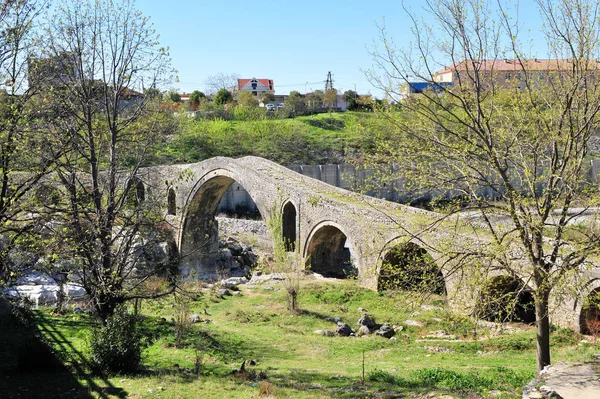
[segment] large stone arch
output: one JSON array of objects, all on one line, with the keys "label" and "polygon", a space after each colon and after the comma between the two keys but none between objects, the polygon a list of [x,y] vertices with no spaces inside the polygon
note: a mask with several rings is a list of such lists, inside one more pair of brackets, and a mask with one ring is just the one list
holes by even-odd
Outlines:
[{"label": "large stone arch", "polygon": [[246,189],[256,204],[265,221],[269,214],[268,204],[263,200],[258,189],[249,182],[245,180],[243,175],[228,169],[214,169],[204,174],[193,187],[187,199],[185,208],[182,214],[181,230],[178,238],[181,257],[180,271],[184,277],[188,277],[194,271],[196,278],[208,278],[215,277],[216,271],[210,265],[214,264],[218,251],[218,229],[214,219],[221,199],[231,184],[238,182]]},{"label": "large stone arch", "polygon": [[379,258],[377,264],[377,290],[398,289],[443,295],[447,293],[445,277],[442,270],[437,264],[436,260],[425,248],[422,244],[412,241],[405,241],[401,239],[395,239],[388,242],[379,254]]},{"label": "large stone arch", "polygon": [[[313,228],[309,234],[305,242],[303,255],[305,260],[305,265],[315,272],[321,274],[326,277],[345,278],[354,276],[360,273],[361,269],[357,258],[352,259],[352,254],[356,249],[355,244],[345,232],[343,227],[332,221],[322,221]],[[350,253],[346,253],[345,248],[348,248]],[[355,264],[350,263],[354,260]]]},{"label": "large stone arch", "polygon": [[288,200],[283,203],[281,211],[282,231],[283,238],[286,251],[291,252],[295,251],[297,246],[298,236],[299,215],[297,206],[290,200]]}]

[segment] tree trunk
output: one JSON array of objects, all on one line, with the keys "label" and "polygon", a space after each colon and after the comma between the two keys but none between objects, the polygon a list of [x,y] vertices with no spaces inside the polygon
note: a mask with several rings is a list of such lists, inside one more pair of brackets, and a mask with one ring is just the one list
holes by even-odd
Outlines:
[{"label": "tree trunk", "polygon": [[537,363],[537,368],[538,374],[545,366],[550,365],[550,326],[548,312],[548,293],[544,292],[537,296],[535,301],[536,313],[536,327],[537,349],[536,357]]}]

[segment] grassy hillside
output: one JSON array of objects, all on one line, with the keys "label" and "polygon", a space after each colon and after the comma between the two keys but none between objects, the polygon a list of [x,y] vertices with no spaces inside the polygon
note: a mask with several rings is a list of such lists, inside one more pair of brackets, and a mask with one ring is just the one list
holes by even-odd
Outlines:
[{"label": "grassy hillside", "polygon": [[341,163],[362,151],[368,151],[373,144],[373,134],[381,130],[383,125],[373,113],[347,112],[339,113],[322,114],[291,119],[268,119],[245,121],[205,120],[185,119],[181,121],[179,132],[159,149],[154,163],[163,164],[196,162],[215,156],[224,156],[237,157],[247,155],[254,155],[263,157],[285,165],[294,164],[310,164]]},{"label": "grassy hillside", "polygon": [[[281,282],[241,287],[242,296],[216,297],[214,288],[205,288],[190,304],[189,313],[195,313],[210,322],[191,324],[178,345],[172,320],[182,308],[171,298],[142,304],[143,326],[149,345],[145,351],[144,368],[139,374],[106,378],[91,377],[86,370],[86,341],[90,328],[87,316],[78,314],[55,316],[46,310],[37,312],[38,326],[64,355],[83,388],[66,385],[72,396],[90,394],[94,397],[165,398],[395,398],[436,398],[449,394],[457,398],[520,397],[520,387],[533,378],[535,371],[535,333],[529,326],[505,326],[501,329],[477,326],[471,320],[451,315],[442,309],[443,298],[431,298],[426,303],[435,307],[422,307],[422,303],[403,293],[382,294],[358,288],[355,281],[318,283],[313,280],[304,282],[300,295],[300,313],[290,313],[285,308],[285,293]],[[404,326],[392,340],[373,335],[362,337],[330,337],[314,334],[315,330],[334,330],[338,318],[356,330],[356,323],[362,312],[363,307],[379,322]],[[589,343],[580,343],[580,336],[569,331],[557,330],[552,335],[554,359],[583,360],[591,358],[597,347]],[[14,392],[13,398],[49,397],[43,383],[24,395],[19,395],[28,379],[5,379],[3,392]],[[247,367],[248,373],[233,376],[232,370],[239,369],[243,360],[254,359],[257,365]],[[410,326],[407,320],[418,322],[420,326]],[[440,336],[439,330],[456,337]]]}]

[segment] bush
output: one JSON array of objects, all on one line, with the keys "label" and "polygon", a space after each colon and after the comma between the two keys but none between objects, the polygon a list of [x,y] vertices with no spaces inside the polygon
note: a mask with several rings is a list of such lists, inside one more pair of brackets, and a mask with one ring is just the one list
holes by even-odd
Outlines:
[{"label": "bush", "polygon": [[108,319],[105,326],[93,331],[90,344],[90,355],[92,366],[95,372],[106,373],[124,373],[136,371],[141,362],[141,353],[143,345],[142,336],[137,329],[135,316],[128,314],[125,306],[118,306],[113,316]]}]

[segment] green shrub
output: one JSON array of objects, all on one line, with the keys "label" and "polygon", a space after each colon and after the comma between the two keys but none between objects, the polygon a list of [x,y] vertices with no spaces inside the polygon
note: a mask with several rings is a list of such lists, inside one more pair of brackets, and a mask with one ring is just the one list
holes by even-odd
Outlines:
[{"label": "green shrub", "polygon": [[409,388],[413,388],[417,386],[414,381],[407,380],[401,377],[397,377],[387,372],[382,370],[377,369],[367,374],[367,381],[374,382],[380,382],[401,387]]},{"label": "green shrub", "polygon": [[534,349],[536,346],[535,340],[533,336],[529,334],[528,335],[520,334],[513,334],[501,337],[500,337],[495,340],[495,346],[501,351],[506,351],[510,350],[517,351],[524,351]]},{"label": "green shrub", "polygon": [[119,306],[115,311],[114,315],[108,319],[104,327],[95,329],[92,334],[90,345],[90,357],[93,368],[95,372],[104,373],[124,373],[136,371],[141,362],[141,353],[143,346],[143,338],[137,329],[135,316],[128,314],[125,306]]},{"label": "green shrub", "polygon": [[557,327],[551,331],[551,338],[550,336],[552,346],[563,346],[574,345],[578,344],[581,339],[581,334],[577,333],[570,329]]},{"label": "green shrub", "polygon": [[367,380],[371,382],[382,382],[390,384],[396,384],[396,377],[391,374],[387,372],[382,370],[376,369],[368,374],[367,376]]},{"label": "green shrub", "polygon": [[416,370],[410,373],[408,378],[397,377],[385,371],[376,369],[367,376],[367,380],[371,382],[379,382],[407,388],[414,388],[419,387],[431,389],[432,388],[443,389],[455,392],[475,392],[482,393],[488,390],[494,389],[511,390],[522,386],[534,376],[528,374],[516,372],[505,367],[500,367],[488,370],[482,376],[479,371],[473,370],[465,373],[438,367],[435,368],[427,368]]},{"label": "green shrub", "polygon": [[444,388],[453,391],[473,391],[480,388],[487,388],[491,386],[493,382],[489,379],[480,376],[476,373],[471,373],[467,374],[441,368],[422,369],[418,370],[415,374],[418,381],[420,381],[423,386]]}]

